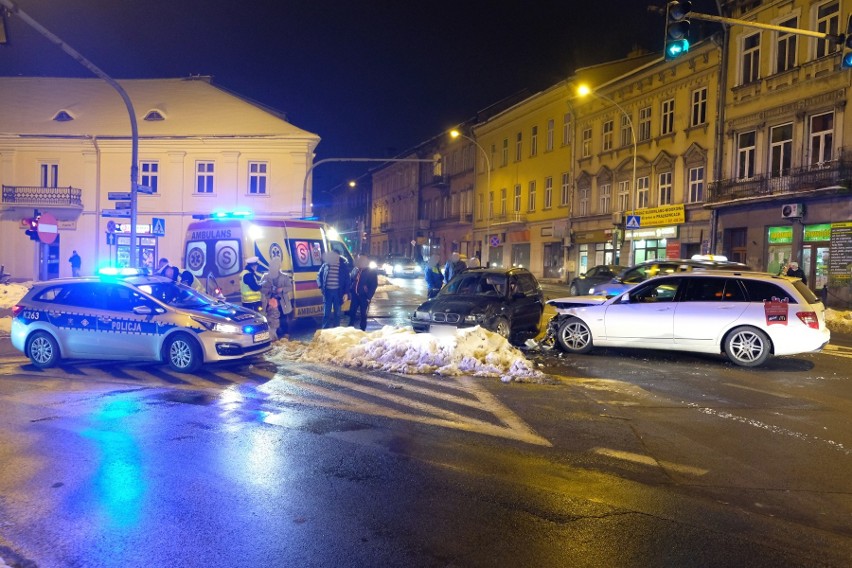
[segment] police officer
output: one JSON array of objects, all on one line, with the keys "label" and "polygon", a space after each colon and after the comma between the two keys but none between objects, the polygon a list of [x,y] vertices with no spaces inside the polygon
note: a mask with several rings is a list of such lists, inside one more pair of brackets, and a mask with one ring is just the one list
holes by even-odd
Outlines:
[{"label": "police officer", "polygon": [[262,297],[260,279],[260,275],[257,273],[259,258],[254,256],[247,259],[245,268],[241,274],[240,286],[241,300],[243,306],[258,312],[262,311]]}]

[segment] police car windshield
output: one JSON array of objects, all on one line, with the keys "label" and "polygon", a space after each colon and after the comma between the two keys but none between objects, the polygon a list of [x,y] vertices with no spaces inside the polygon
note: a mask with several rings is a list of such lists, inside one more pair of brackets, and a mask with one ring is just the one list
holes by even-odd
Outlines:
[{"label": "police car windshield", "polygon": [[206,296],[184,285],[178,284],[174,282],[157,282],[159,283],[142,284],[138,286],[140,290],[167,304],[178,307],[189,308],[198,308],[213,304],[213,299]]}]

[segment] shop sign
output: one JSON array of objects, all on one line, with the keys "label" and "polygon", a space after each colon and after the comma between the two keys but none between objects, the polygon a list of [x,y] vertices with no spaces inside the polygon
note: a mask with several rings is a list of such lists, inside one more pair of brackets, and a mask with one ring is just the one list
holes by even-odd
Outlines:
[{"label": "shop sign", "polygon": [[793,231],[791,226],[782,226],[778,227],[768,227],[768,242],[770,245],[775,244],[791,244],[793,237]]},{"label": "shop sign", "polygon": [[831,223],[830,257],[829,255],[829,280],[831,285],[848,285],[852,279],[852,222]]},{"label": "shop sign", "polygon": [[825,224],[807,225],[804,228],[804,242],[818,242],[829,241],[831,236],[831,226],[830,222]]},{"label": "shop sign", "polygon": [[652,208],[640,209],[632,213],[641,216],[641,228],[680,224],[685,222],[685,209],[684,204],[677,204]]},{"label": "shop sign", "polygon": [[575,244],[587,244],[605,242],[610,242],[612,235],[612,229],[576,232],[573,236]]},{"label": "shop sign", "polygon": [[[667,226],[669,227],[645,228],[635,230],[627,231],[627,238],[631,240],[647,239],[678,238],[678,226]],[[644,215],[642,223],[644,224]]]}]

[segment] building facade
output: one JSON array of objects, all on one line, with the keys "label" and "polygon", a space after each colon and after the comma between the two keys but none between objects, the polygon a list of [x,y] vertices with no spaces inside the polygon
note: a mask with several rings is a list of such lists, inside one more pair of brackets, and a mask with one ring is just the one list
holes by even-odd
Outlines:
[{"label": "building facade", "polygon": [[[82,273],[91,273],[103,265],[154,265],[158,257],[167,257],[173,265],[183,265],[182,252],[185,229],[194,216],[221,210],[249,210],[260,216],[300,217],[304,179],[320,137],[291,125],[283,115],[213,86],[207,78],[134,80],[119,82],[130,98],[138,126],[138,183],[150,192],[137,194],[137,261],[129,259],[131,227],[125,194],[130,193],[132,141],[128,110],[115,90],[99,79],[0,77],[0,184],[0,238],[4,267],[17,279],[41,279],[72,274],[68,259],[75,249],[82,258]],[[56,219],[57,234],[53,242],[32,241],[26,234],[27,220],[39,215]]]}]

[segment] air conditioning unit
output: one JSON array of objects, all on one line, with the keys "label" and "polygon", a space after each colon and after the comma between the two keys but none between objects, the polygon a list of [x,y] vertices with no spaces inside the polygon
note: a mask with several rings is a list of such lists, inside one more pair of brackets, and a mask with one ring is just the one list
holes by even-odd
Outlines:
[{"label": "air conditioning unit", "polygon": [[795,203],[791,204],[783,204],[782,207],[781,214],[782,218],[798,218],[803,217],[804,213],[804,205],[799,203]]}]

